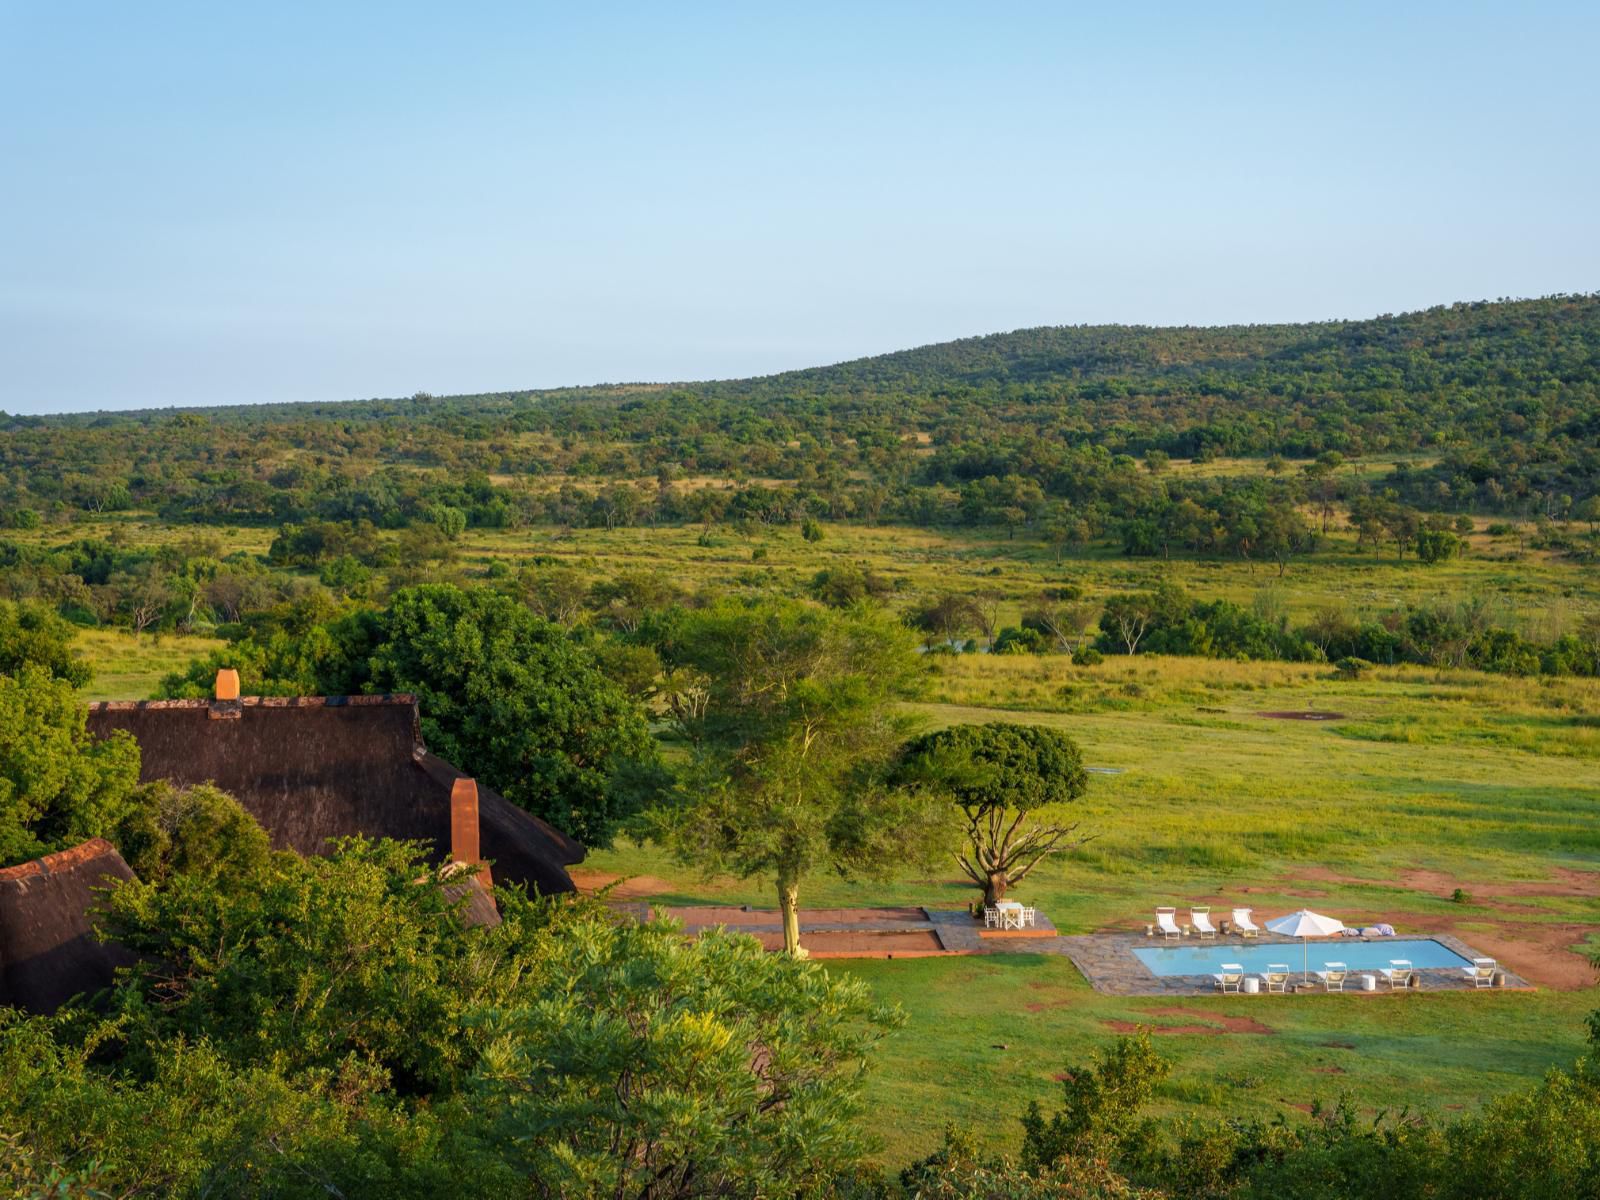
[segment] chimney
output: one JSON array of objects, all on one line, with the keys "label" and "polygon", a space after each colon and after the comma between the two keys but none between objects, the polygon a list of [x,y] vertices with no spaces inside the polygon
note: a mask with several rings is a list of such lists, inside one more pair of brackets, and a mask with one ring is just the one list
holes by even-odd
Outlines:
[{"label": "chimney", "polygon": [[214,699],[218,701],[238,701],[240,694],[240,683],[237,669],[225,668],[217,671],[214,688]]},{"label": "chimney", "polygon": [[454,781],[450,797],[451,861],[472,864],[481,864],[478,791],[475,779],[461,778]]}]

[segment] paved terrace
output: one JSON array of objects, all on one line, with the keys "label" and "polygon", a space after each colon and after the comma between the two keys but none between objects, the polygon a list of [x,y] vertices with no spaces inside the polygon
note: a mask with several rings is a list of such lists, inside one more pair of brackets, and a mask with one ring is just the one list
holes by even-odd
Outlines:
[{"label": "paved terrace", "polygon": [[[801,910],[800,926],[803,943],[813,958],[896,958],[1003,953],[1064,953],[1055,927],[1046,917],[1038,916],[1036,925],[1023,930],[988,930],[964,910],[930,910],[918,907]],[[655,907],[654,913],[681,921],[690,935],[719,925],[755,936],[771,950],[782,946],[781,917],[776,910],[713,906]]]}]

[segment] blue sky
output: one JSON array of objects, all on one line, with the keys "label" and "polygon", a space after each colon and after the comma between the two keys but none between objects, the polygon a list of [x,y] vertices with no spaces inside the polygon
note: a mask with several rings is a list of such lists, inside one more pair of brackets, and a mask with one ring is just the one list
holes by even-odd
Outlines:
[{"label": "blue sky", "polygon": [[1216,323],[1364,316],[1452,301],[1600,288],[1599,6],[1427,4],[744,4],[136,4],[0,1],[0,409],[13,412],[342,398],[765,373],[996,330],[1077,322]]}]

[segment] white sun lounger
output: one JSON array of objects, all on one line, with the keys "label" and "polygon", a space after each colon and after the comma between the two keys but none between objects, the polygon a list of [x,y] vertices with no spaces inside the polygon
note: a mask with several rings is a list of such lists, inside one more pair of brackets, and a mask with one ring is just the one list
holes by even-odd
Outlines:
[{"label": "white sun lounger", "polygon": [[1463,973],[1473,984],[1475,988],[1493,987],[1493,977],[1498,969],[1496,961],[1492,958],[1474,958],[1472,966],[1462,968]]},{"label": "white sun lounger", "polygon": [[1209,915],[1210,911],[1209,907],[1192,908],[1190,914],[1195,936],[1201,938],[1207,938],[1216,939],[1217,931],[1211,923]]},{"label": "white sun lounger", "polygon": [[1244,975],[1244,967],[1240,964],[1222,964],[1219,973],[1215,973],[1212,977],[1218,990],[1225,993],[1232,992],[1239,993]]},{"label": "white sun lounger", "polygon": [[1270,964],[1261,976],[1266,992],[1286,993],[1290,972],[1289,967],[1285,964]]},{"label": "white sun lounger", "polygon": [[1323,984],[1326,991],[1343,991],[1344,984],[1348,974],[1348,969],[1346,964],[1342,962],[1326,962],[1323,969],[1314,973]]},{"label": "white sun lounger", "polygon": [[1156,932],[1165,939],[1181,939],[1183,933],[1175,921],[1175,907],[1157,907],[1156,912]]},{"label": "white sun lounger", "polygon": [[1254,937],[1259,935],[1260,929],[1252,920],[1253,908],[1233,908],[1231,920],[1234,930],[1242,937]]},{"label": "white sun lounger", "polygon": [[1391,989],[1406,987],[1410,985],[1414,976],[1414,971],[1410,960],[1390,960],[1389,966],[1378,973],[1379,979],[1388,984]]}]

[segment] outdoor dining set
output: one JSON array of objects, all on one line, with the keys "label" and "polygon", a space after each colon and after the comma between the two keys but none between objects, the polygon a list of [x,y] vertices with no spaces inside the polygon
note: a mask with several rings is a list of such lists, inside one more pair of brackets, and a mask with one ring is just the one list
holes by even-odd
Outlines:
[{"label": "outdoor dining set", "polygon": [[985,906],[984,913],[985,927],[999,929],[1020,929],[1036,926],[1036,911],[1034,907],[1023,905],[1019,902],[1002,900],[991,906]]}]

